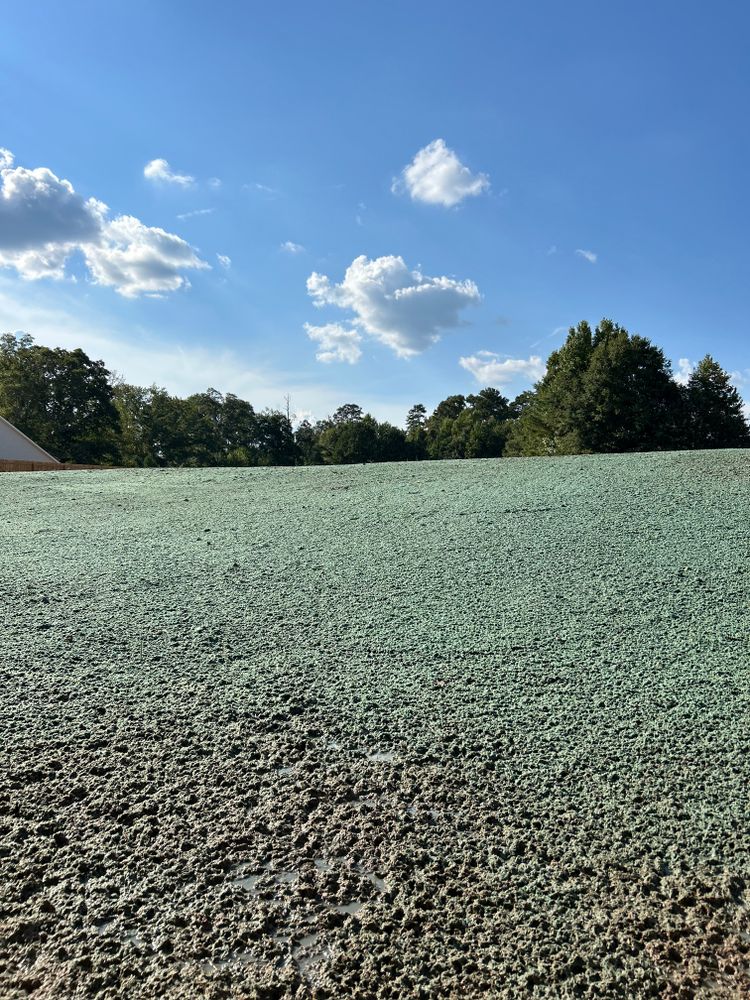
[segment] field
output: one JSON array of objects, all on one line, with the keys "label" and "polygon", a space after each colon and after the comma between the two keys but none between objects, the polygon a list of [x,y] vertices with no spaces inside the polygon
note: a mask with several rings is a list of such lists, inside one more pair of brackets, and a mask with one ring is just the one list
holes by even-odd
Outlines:
[{"label": "field", "polygon": [[4,998],[385,998],[750,997],[749,911],[750,667],[750,452],[734,451],[290,469],[33,473],[0,475],[0,618],[3,640],[0,668],[0,996]]}]

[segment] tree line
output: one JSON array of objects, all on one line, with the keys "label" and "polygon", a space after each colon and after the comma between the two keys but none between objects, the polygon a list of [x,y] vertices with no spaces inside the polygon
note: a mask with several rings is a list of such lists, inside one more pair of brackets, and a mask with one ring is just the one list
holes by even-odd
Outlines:
[{"label": "tree line", "polygon": [[344,404],[325,420],[302,422],[295,429],[289,414],[273,409],[256,410],[249,401],[210,388],[182,399],[155,385],[145,389],[116,379],[101,361],[93,361],[84,351],[38,346],[29,335],[0,336],[0,413],[61,461],[136,466],[255,466],[337,464],[387,461],[750,447],[750,429],[743,413],[742,401],[727,372],[707,354],[682,385],[677,382],[662,349],[605,318],[593,331],[585,321],[570,329],[564,345],[550,355],[545,376],[532,388],[510,400],[490,386],[475,394],[447,396],[431,413],[419,402],[408,411],[405,429],[374,418],[355,403]]}]

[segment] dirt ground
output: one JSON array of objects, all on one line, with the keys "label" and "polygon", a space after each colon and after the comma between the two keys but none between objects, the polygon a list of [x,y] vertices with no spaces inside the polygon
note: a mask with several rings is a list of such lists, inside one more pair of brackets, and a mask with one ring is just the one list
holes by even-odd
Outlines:
[{"label": "dirt ground", "polygon": [[419,998],[750,998],[750,711],[750,451],[384,465],[342,468],[34,473],[0,475],[0,997],[5,998]]}]

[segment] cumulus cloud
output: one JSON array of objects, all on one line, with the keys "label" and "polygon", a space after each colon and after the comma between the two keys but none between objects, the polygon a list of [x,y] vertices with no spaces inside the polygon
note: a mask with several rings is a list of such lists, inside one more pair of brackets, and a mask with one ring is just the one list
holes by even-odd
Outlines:
[{"label": "cumulus cloud", "polygon": [[13,166],[14,161],[14,155],[7,149],[0,146],[0,169]]},{"label": "cumulus cloud", "polygon": [[489,188],[490,183],[487,174],[474,174],[459,159],[455,152],[448,147],[443,139],[436,139],[417,152],[412,162],[405,167],[400,175],[392,184],[392,192],[399,193],[405,189],[414,200],[446,207],[453,207],[468,197],[480,195]]},{"label": "cumulus cloud", "polygon": [[459,314],[464,307],[478,303],[481,297],[476,284],[470,280],[459,281],[448,277],[429,277],[416,270],[409,270],[401,256],[386,256],[371,260],[363,255],[356,258],[347,269],[342,282],[335,284],[326,276],[313,271],[307,281],[308,293],[317,307],[331,305],[354,312],[353,326],[360,332],[374,337],[401,357],[409,357],[422,352],[438,340],[442,331],[462,325]]},{"label": "cumulus cloud", "polygon": [[198,258],[194,249],[184,240],[159,228],[146,226],[133,216],[121,216],[103,226],[101,242],[81,247],[95,283],[114,287],[124,297],[135,297],[141,294],[157,295],[176,290],[188,283],[181,271],[187,268],[206,269],[209,265]]},{"label": "cumulus cloud", "polygon": [[226,270],[230,269],[232,265],[232,261],[230,257],[226,255],[218,254],[217,252],[217,259],[222,268]]},{"label": "cumulus cloud", "polygon": [[[0,258],[6,266],[15,266],[16,255],[34,252],[51,255],[51,247],[73,246],[96,239],[107,211],[104,204],[92,198],[86,200],[75,192],[69,181],[60,179],[46,168],[29,169],[9,166],[1,170],[2,186],[0,190]],[[55,263],[51,268],[56,274],[59,269],[59,254],[54,254]]]},{"label": "cumulus cloud", "polygon": [[306,323],[305,329],[309,338],[318,344],[316,359],[322,362],[327,363],[338,361],[354,364],[360,359],[362,352],[359,346],[362,338],[358,331],[352,327],[348,328],[336,323],[317,326]]},{"label": "cumulus cloud", "polygon": [[166,159],[160,158],[156,158],[145,165],[143,173],[145,177],[150,180],[163,183],[173,184],[184,187],[191,186],[194,182],[194,178],[189,175],[174,172]]},{"label": "cumulus cloud", "polygon": [[515,359],[502,356],[490,351],[482,350],[473,355],[459,358],[459,363],[463,368],[471,373],[478,382],[484,385],[505,385],[520,379],[531,382],[536,382],[544,376],[546,367],[540,356],[533,355],[526,359]]},{"label": "cumulus cloud", "polygon": [[303,245],[288,240],[283,242],[280,247],[281,251],[293,255],[298,255],[306,251]]},{"label": "cumulus cloud", "polygon": [[110,220],[108,206],[94,198],[85,199],[75,191],[71,183],[43,167],[32,169],[12,166],[13,157],[4,150],[3,162],[7,164],[0,171],[0,267],[13,268],[23,279],[64,278],[67,261],[74,252],[81,251],[94,283],[111,286],[124,296],[131,297],[143,294],[158,295],[189,284],[182,271],[209,267],[191,246],[179,237],[158,228],[148,227],[132,216],[119,216]]},{"label": "cumulus cloud", "polygon": [[590,250],[582,249],[576,249],[575,253],[583,258],[592,264],[596,263],[598,258],[598,254]]}]

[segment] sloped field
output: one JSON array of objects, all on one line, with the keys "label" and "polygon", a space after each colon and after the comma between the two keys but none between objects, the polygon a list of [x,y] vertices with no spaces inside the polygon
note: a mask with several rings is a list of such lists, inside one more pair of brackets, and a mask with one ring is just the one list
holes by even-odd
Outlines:
[{"label": "sloped field", "polygon": [[750,452],[706,452],[309,469],[165,471],[4,475],[0,479],[1,738],[4,756],[0,782],[0,997],[143,998],[749,997],[750,695]]}]

